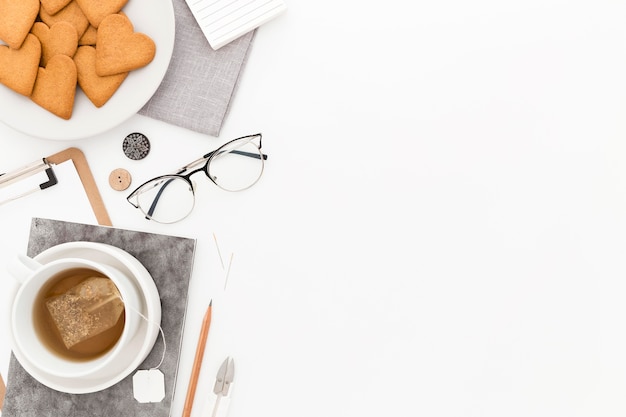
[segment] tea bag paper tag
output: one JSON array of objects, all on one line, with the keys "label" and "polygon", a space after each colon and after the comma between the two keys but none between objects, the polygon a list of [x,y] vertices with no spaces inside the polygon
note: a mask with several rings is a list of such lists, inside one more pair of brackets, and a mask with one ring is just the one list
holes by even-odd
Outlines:
[{"label": "tea bag paper tag", "polygon": [[164,374],[158,369],[151,369],[147,370],[138,370],[133,377],[133,395],[136,400],[141,403],[154,403],[162,401],[165,396],[165,391]]}]

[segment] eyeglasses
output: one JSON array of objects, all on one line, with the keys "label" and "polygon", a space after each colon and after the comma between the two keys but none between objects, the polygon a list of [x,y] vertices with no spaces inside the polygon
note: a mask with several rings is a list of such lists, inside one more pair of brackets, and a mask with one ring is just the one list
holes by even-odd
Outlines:
[{"label": "eyeglasses", "polygon": [[[202,171],[216,185],[226,191],[240,191],[250,188],[259,180],[262,174],[267,156],[261,152],[261,133],[231,140],[215,150],[177,170],[175,174],[159,176],[146,182],[133,191],[127,198],[128,202],[143,213],[146,219],[155,221],[159,223],[174,223],[183,219],[189,215],[195,206],[195,196],[194,185],[189,178],[194,174]],[[193,169],[202,164],[201,168]]]}]

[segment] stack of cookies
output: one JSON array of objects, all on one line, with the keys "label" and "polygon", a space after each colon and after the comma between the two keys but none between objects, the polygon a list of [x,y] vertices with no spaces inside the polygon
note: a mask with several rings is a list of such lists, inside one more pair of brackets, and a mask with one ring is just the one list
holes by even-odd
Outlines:
[{"label": "stack of cookies", "polygon": [[0,0],[0,39],[5,44],[0,46],[0,83],[20,94],[29,97],[33,102],[59,117],[69,120],[72,115],[77,85],[79,86],[95,107],[102,107],[114,94],[126,78],[129,72],[148,65],[153,59],[157,50],[154,41],[146,34],[135,32],[132,22],[123,12],[123,8],[129,0]]}]

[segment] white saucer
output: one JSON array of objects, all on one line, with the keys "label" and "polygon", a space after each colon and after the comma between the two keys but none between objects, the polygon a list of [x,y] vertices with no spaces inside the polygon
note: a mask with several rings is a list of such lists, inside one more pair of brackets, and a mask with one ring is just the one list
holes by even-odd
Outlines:
[{"label": "white saucer", "polygon": [[[58,391],[74,394],[80,394],[96,392],[110,387],[123,379],[136,369],[145,359],[152,349],[159,333],[159,327],[142,320],[136,336],[131,340],[127,349],[129,353],[126,361],[122,361],[116,366],[111,366],[109,375],[93,379],[85,378],[62,378],[42,372],[33,366],[16,347],[15,341],[11,332],[13,352],[24,369],[36,379],[43,384]],[[141,293],[146,295],[144,300],[146,307],[144,314],[150,323],[161,323],[161,310],[160,297],[155,283],[148,271],[138,260],[128,253],[121,249],[107,244],[87,242],[70,242],[55,246],[44,251],[34,258],[41,263],[47,263],[57,259],[72,257],[82,258],[108,264],[117,268],[134,278],[141,289]]]}]

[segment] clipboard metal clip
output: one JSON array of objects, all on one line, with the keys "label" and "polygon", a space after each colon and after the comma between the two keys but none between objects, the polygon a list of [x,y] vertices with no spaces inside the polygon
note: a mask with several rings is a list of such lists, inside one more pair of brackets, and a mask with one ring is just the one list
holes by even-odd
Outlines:
[{"label": "clipboard metal clip", "polygon": [[[9,173],[0,174],[0,206],[6,203],[28,195],[40,190],[50,188],[58,183],[57,178],[52,168],[70,160],[77,173],[95,215],[98,224],[105,226],[113,226],[84,154],[79,148],[71,147],[41,159]],[[6,187],[24,180],[31,176],[26,185],[18,184],[14,187]],[[47,175],[47,180],[41,173],[43,172]],[[64,172],[59,168],[58,173]],[[22,186],[19,191],[17,185]],[[32,176],[39,174],[36,178]]]},{"label": "clipboard metal clip", "polygon": [[14,196],[6,197],[0,201],[0,206],[4,204],[18,199],[31,194],[37,191],[43,190],[57,184],[58,182],[57,178],[52,168],[52,164],[45,158],[42,159],[29,164],[10,172],[0,174],[0,189],[25,179],[41,172],[44,171],[47,176],[47,180],[34,187],[21,192]]}]

